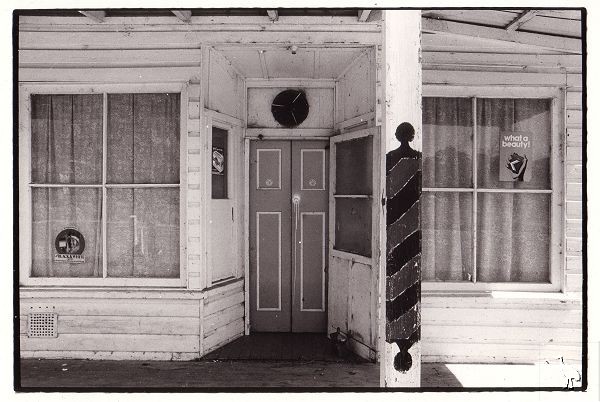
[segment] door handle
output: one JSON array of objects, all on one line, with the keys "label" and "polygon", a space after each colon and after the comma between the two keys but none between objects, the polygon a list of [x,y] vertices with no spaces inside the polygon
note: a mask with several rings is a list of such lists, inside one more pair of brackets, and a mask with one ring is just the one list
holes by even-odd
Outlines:
[{"label": "door handle", "polygon": [[293,227],[293,262],[292,289],[292,304],[295,300],[295,293],[297,270],[297,259],[298,239],[297,241],[298,224],[300,213],[300,205],[301,199],[300,194],[297,193],[292,196],[292,200],[293,220],[294,218]]}]

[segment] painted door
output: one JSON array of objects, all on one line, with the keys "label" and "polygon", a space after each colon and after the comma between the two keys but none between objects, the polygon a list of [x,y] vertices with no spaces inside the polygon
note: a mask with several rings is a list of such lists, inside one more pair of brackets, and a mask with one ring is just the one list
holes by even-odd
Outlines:
[{"label": "painted door", "polygon": [[325,332],[327,321],[327,307],[328,193],[328,143],[324,141],[252,141],[250,147],[249,185],[250,207],[249,221],[250,231],[250,324],[252,332]]},{"label": "painted door", "polygon": [[376,358],[378,327],[377,315],[379,263],[379,245],[378,238],[381,227],[379,222],[380,212],[380,187],[379,128],[374,127],[341,134],[330,138],[330,217],[331,239],[329,254],[329,287],[328,291],[329,303],[328,332],[334,332],[338,328],[349,337],[348,346],[357,354],[372,361]]}]

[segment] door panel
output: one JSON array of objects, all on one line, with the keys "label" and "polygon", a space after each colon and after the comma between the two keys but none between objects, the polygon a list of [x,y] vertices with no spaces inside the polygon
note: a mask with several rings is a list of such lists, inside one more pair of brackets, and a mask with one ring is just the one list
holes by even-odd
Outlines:
[{"label": "door panel", "polygon": [[249,182],[250,208],[249,218],[250,236],[249,248],[250,256],[250,315],[252,331],[267,332],[287,332],[291,331],[291,253],[291,204],[290,200],[291,184],[289,174],[291,145],[289,141],[251,141],[250,146],[250,178]]},{"label": "door panel", "polygon": [[234,206],[233,200],[224,199],[226,200],[211,200],[211,207],[210,224],[211,228],[210,249],[210,258],[211,264],[210,279],[210,283],[229,278],[234,277],[238,261],[238,251],[236,245],[236,240],[234,216],[233,210]]},{"label": "door panel", "polygon": [[328,143],[321,141],[252,141],[250,147],[250,316],[251,331],[288,332],[325,332],[327,323],[328,205]]},{"label": "door panel", "polygon": [[292,332],[325,332],[327,323],[326,304],[327,263],[328,233],[327,229],[328,215],[328,157],[327,142],[321,141],[292,141],[292,198],[299,196],[299,205],[293,212],[292,220],[293,240],[295,245],[292,260],[293,279]]}]

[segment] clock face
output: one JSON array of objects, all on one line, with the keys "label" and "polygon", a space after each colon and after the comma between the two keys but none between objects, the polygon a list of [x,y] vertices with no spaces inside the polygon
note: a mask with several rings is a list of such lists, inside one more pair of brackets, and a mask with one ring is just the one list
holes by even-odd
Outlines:
[{"label": "clock face", "polygon": [[293,127],[302,123],[308,115],[309,109],[308,101],[304,92],[299,90],[290,90],[292,89],[283,91],[276,96],[272,103],[271,110],[274,117],[277,122],[286,127]]}]

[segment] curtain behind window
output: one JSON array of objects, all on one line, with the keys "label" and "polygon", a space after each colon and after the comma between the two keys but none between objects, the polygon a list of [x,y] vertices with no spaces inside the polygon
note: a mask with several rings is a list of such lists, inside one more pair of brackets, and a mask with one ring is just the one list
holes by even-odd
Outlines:
[{"label": "curtain behind window", "polygon": [[[112,184],[179,184],[180,155],[180,138],[179,133],[180,103],[179,94],[109,94],[108,99],[108,156],[107,183]],[[173,188],[110,188],[107,193],[107,252],[109,277],[179,277],[179,187]]]},{"label": "curtain behind window", "polygon": [[[551,101],[546,99],[477,99],[477,160],[478,186],[483,189],[517,188],[526,189],[550,189]],[[551,194],[515,193],[487,193],[480,191],[478,195],[477,216],[477,282],[549,282],[550,214]],[[473,121],[471,100],[462,98],[423,98],[423,143],[424,163],[423,172],[424,188],[472,188],[472,149]],[[472,213],[473,201],[472,192],[443,192],[429,191],[422,194],[423,254],[423,279],[428,280],[445,280],[460,281],[470,280],[472,271]],[[531,182],[499,182],[499,144],[501,132],[528,132],[533,145],[527,156],[532,174]]]},{"label": "curtain behind window", "polygon": [[[472,186],[472,149],[473,121],[471,100],[463,98],[427,98],[423,99],[423,187],[459,188]],[[472,194],[453,192],[424,192],[421,198],[422,206],[422,236],[423,280],[440,280],[461,281],[470,279],[472,270]]]},{"label": "curtain behind window", "polygon": [[[477,115],[478,145],[478,179],[480,187],[489,188],[550,189],[551,115],[551,101],[547,99],[478,99]],[[480,193],[478,200],[478,223],[477,280],[485,282],[549,282],[550,210],[551,194]],[[501,132],[528,132],[533,146],[531,150],[525,151],[528,159],[527,169],[531,169],[531,182],[507,182],[498,180],[500,166],[499,155],[499,146]]]},{"label": "curtain behind window", "polygon": [[[107,183],[112,184],[149,184],[158,186],[179,183],[179,135],[180,101],[179,94],[110,94],[108,98],[108,126]],[[126,277],[179,277],[179,186],[169,188],[107,189],[107,248],[109,276]],[[32,164],[31,169],[32,182],[36,184],[85,184],[102,185],[103,95],[31,95]],[[102,277],[102,188],[34,187],[32,191],[32,277]],[[84,262],[75,263],[56,261],[55,241],[58,234],[66,228],[76,228],[85,238]]]},{"label": "curtain behind window", "polygon": [[[31,95],[31,150],[32,154],[31,175],[32,182],[38,184],[100,184],[102,179],[102,95]],[[102,275],[101,214],[101,191],[96,188],[53,188],[32,188],[32,277],[97,277]],[[83,252],[84,262],[80,263],[56,262],[54,256],[56,252],[55,241],[58,234],[67,227],[76,228],[85,238],[85,247]]]}]

